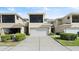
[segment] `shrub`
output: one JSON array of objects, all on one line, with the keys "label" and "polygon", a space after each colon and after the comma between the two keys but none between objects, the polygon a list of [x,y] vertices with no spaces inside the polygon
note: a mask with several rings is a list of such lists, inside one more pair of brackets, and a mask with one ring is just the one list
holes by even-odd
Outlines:
[{"label": "shrub", "polygon": [[59,35],[61,34],[58,32],[54,34]]},{"label": "shrub", "polygon": [[60,33],[60,38],[66,40],[75,40],[77,38],[77,34],[69,33]]},{"label": "shrub", "polygon": [[11,35],[7,35],[9,34],[5,35],[1,35],[1,41],[5,42],[9,40],[11,40]]},{"label": "shrub", "polygon": [[20,41],[25,39],[26,37],[26,35],[21,33],[14,34],[16,35],[16,41]]}]

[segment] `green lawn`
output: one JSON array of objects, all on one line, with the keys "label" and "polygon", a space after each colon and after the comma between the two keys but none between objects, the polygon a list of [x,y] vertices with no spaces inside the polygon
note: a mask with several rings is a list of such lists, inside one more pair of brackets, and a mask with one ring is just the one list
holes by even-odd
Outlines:
[{"label": "green lawn", "polygon": [[79,37],[76,37],[78,38],[73,41],[64,40],[60,39],[60,36],[56,35],[51,35],[52,38],[56,40],[61,44],[65,46],[79,46]]},{"label": "green lawn", "polygon": [[15,46],[21,42],[0,42],[0,46]]}]

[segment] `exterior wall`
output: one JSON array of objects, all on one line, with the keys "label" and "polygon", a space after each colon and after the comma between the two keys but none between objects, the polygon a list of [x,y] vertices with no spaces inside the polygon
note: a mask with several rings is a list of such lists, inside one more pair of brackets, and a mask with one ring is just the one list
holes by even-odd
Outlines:
[{"label": "exterior wall", "polygon": [[[14,13],[15,17],[15,23],[2,23],[2,15],[1,17],[1,21],[0,25],[1,31],[1,35],[4,34],[5,34],[3,28],[18,28],[13,25],[21,24],[25,26],[27,26],[27,23],[26,25],[27,22],[23,22],[23,21],[22,17],[21,19],[19,15],[17,20],[17,15],[15,14]],[[21,28],[21,33],[24,33],[24,27],[18,27]],[[4,13],[4,15],[5,15],[5,14]]]},{"label": "exterior wall", "polygon": [[[65,24],[71,24],[72,22],[72,15],[68,15],[68,16],[65,16],[62,20],[64,25]],[[69,17],[69,20],[68,18]]]},{"label": "exterior wall", "polygon": [[78,28],[79,27],[79,23],[73,23],[71,24],[72,26],[70,27],[77,27]]},{"label": "exterior wall", "polygon": [[[19,23],[24,24],[23,20],[19,17],[20,16],[15,15],[15,23]],[[17,18],[18,16],[18,20]]]},{"label": "exterior wall", "polygon": [[65,24],[55,27],[55,32],[64,32],[64,29],[69,28],[71,28],[71,24]]},{"label": "exterior wall", "polygon": [[[54,22],[55,29],[55,32],[64,32],[64,30],[70,28],[75,28],[73,29],[78,28],[79,28],[79,23],[72,23],[72,15],[74,14],[70,14],[66,16],[62,18],[61,17],[63,24],[59,25],[58,24],[58,20],[57,18]],[[69,16],[69,20],[68,18]]]},{"label": "exterior wall", "polygon": [[24,31],[24,27],[21,27],[21,33],[22,33],[26,32]]},{"label": "exterior wall", "polygon": [[14,23],[0,23],[1,28],[12,28],[14,24],[15,26],[15,23]]},{"label": "exterior wall", "polygon": [[[73,27],[72,26],[71,23],[72,25],[72,15],[68,15],[62,18],[59,19],[62,19],[62,24],[60,26],[58,23],[58,19],[55,20],[54,23],[55,28],[55,32],[64,32],[64,29],[69,28]],[[68,18],[69,16],[69,20]]]},{"label": "exterior wall", "polygon": [[44,24],[42,23],[31,23],[29,24],[30,28],[38,28]]}]

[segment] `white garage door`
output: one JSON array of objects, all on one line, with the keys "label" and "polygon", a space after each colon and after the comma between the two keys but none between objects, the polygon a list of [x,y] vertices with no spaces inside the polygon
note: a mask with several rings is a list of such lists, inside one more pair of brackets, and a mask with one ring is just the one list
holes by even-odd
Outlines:
[{"label": "white garage door", "polygon": [[48,32],[48,29],[46,28],[40,28],[36,29],[30,29],[30,32],[31,36],[47,36]]},{"label": "white garage door", "polygon": [[64,32],[69,33],[73,33],[77,34],[79,31],[79,29],[73,28],[75,29],[65,29]]}]

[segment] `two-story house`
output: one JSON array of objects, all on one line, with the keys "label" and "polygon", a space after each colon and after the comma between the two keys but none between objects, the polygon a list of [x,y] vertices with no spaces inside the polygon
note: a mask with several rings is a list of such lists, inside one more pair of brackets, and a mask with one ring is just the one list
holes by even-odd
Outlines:
[{"label": "two-story house", "polygon": [[[46,35],[51,32],[51,24],[46,23],[45,18],[45,14],[43,13],[30,13],[29,16],[29,23],[30,33],[31,35],[36,35],[34,36],[39,35]],[[36,33],[37,34],[35,34],[35,33]]]},{"label": "two-story house", "polygon": [[72,33],[78,33],[79,31],[79,13],[71,13],[61,18],[55,19],[54,24],[53,22],[55,29],[56,34],[57,32],[61,32]]},{"label": "two-story house", "polygon": [[28,29],[29,26],[27,21],[17,14],[13,13],[6,13],[4,14],[0,14],[0,34],[9,34],[22,33],[28,34],[29,32],[29,27]]}]

